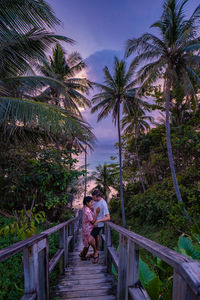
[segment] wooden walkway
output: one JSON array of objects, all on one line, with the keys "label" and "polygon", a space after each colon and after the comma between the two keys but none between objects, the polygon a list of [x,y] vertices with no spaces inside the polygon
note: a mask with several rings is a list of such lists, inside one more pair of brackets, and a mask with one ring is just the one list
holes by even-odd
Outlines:
[{"label": "wooden walkway", "polygon": [[[116,288],[113,275],[107,273],[107,268],[104,262],[105,260],[103,251],[99,251],[100,255],[98,264],[93,264],[91,259],[86,261],[82,261],[79,256],[79,254],[83,247],[81,235],[81,231],[79,231],[77,242],[73,252],[69,253],[69,257],[68,266],[65,270],[64,275],[59,278],[58,284],[55,288],[54,295],[55,299],[90,300],[116,300]],[[91,249],[88,253],[92,253]]]},{"label": "wooden walkway", "polygon": [[[111,222],[106,222],[104,232],[101,236],[102,248],[105,251],[100,251],[100,259],[98,264],[92,264],[92,261],[81,261],[79,255],[83,246],[79,228],[81,228],[81,211],[78,211],[75,217],[63,223],[48,229],[40,234],[0,250],[0,263],[23,251],[24,289],[24,297],[20,300],[48,300],[53,299],[49,294],[49,275],[57,264],[59,264],[60,275],[58,279],[58,283],[54,289],[54,300],[62,299],[81,300],[144,300],[150,300],[149,296],[139,280],[139,255],[140,249],[144,249],[150,253],[158,257],[173,268],[173,283],[172,300],[200,300],[200,262],[194,260],[135,233],[115,224]],[[49,260],[49,236],[59,232],[59,244],[58,249],[54,256]],[[119,246],[117,252],[112,240],[114,231],[119,234]],[[115,284],[111,271],[113,264],[117,273],[117,283]]]}]

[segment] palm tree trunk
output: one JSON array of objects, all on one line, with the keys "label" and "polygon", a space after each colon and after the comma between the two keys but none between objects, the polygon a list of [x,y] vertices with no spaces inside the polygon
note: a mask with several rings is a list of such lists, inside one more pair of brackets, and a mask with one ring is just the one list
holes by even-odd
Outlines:
[{"label": "palm tree trunk", "polygon": [[87,146],[85,146],[85,173],[84,188],[84,197],[86,197],[87,191]]},{"label": "palm tree trunk", "polygon": [[[184,204],[184,203],[181,196],[177,180],[176,175],[174,164],[173,156],[172,151],[171,141],[170,134],[170,98],[171,80],[169,79],[166,80],[165,91],[166,109],[166,134],[167,146],[168,156],[171,172],[173,183],[176,195],[178,201]],[[186,219],[188,220],[190,219],[188,214],[185,208],[183,208]]]},{"label": "palm tree trunk", "polygon": [[123,189],[122,172],[122,155],[121,138],[121,133],[120,116],[120,105],[119,107],[117,120],[118,130],[118,134],[119,150],[119,156],[120,172],[120,193],[121,207],[122,219],[123,225],[126,229],[126,224],[125,213],[124,204]]},{"label": "palm tree trunk", "polygon": [[136,146],[136,158],[138,166],[140,177],[141,184],[142,184],[143,191],[144,193],[146,189],[145,188],[143,177],[141,169],[140,161],[138,152],[137,145]]}]

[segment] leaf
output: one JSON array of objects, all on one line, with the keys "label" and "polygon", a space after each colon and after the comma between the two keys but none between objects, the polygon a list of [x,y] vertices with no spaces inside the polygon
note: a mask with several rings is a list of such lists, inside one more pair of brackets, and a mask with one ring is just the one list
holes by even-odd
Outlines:
[{"label": "leaf", "polygon": [[160,291],[162,284],[162,283],[157,275],[156,277],[151,280],[145,288],[147,292],[151,299],[152,300],[158,300],[159,298]]},{"label": "leaf", "polygon": [[140,257],[139,268],[139,278],[143,286],[146,288],[146,287],[149,283],[149,282],[153,280],[156,276],[150,269],[148,265],[145,262],[144,263]]},{"label": "leaf", "polygon": [[200,251],[195,250],[195,248],[191,240],[188,238],[181,236],[179,238],[178,245],[179,249],[181,252],[183,254],[187,256],[191,257],[196,260],[199,260],[200,258]]}]

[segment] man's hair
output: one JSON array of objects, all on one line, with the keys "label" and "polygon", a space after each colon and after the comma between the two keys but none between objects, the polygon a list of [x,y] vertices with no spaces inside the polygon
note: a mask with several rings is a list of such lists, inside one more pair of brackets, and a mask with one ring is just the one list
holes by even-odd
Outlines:
[{"label": "man's hair", "polygon": [[98,190],[94,190],[92,193],[92,196],[102,197],[102,193]]},{"label": "man's hair", "polygon": [[92,201],[92,197],[90,196],[86,196],[85,198],[84,196],[83,205],[85,205],[91,201]]}]

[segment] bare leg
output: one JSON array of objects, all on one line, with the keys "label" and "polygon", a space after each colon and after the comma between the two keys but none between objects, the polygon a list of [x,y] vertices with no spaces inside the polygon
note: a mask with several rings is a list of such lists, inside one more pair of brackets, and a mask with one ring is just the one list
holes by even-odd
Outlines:
[{"label": "bare leg", "polygon": [[98,234],[95,238],[96,244],[97,251],[98,250],[100,250],[100,238]]},{"label": "bare leg", "polygon": [[89,245],[91,245],[94,251],[93,255],[96,256],[97,256],[98,253],[96,245],[96,242],[93,236],[90,235],[89,239],[88,240]]},{"label": "bare leg", "polygon": [[85,258],[88,251],[89,247],[84,247],[80,254],[80,257],[84,259]]}]

